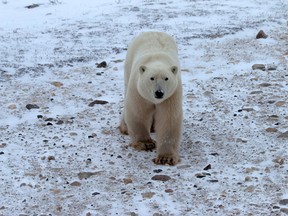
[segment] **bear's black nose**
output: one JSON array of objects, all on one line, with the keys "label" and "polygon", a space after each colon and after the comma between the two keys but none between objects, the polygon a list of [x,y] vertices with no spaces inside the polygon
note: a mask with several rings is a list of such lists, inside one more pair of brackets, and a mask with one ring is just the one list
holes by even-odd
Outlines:
[{"label": "bear's black nose", "polygon": [[164,95],[164,92],[161,90],[157,90],[155,93],[155,98],[160,99],[162,99]]}]

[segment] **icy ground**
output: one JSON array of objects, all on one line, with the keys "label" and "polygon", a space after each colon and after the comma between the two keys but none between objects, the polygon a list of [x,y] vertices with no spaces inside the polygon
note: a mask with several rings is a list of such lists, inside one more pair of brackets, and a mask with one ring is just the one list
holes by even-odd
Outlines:
[{"label": "icy ground", "polygon": [[[0,215],[10,216],[79,215],[87,216],[98,215],[268,215],[288,215],[288,73],[287,69],[288,53],[288,1],[284,0],[204,0],[142,0],[77,1],[73,0],[1,0],[0,6]],[[129,146],[129,138],[120,134],[117,129],[123,106],[123,62],[128,44],[135,35],[148,29],[155,29],[169,33],[176,39],[179,47],[179,55],[182,67],[184,94],[184,111],[183,136],[180,153],[182,161],[176,167],[154,165],[152,161],[157,152],[137,152]],[[265,39],[255,39],[260,29],[269,36]],[[264,64],[265,69],[252,69],[253,64]],[[106,67],[99,65],[102,61],[108,62]]]}]

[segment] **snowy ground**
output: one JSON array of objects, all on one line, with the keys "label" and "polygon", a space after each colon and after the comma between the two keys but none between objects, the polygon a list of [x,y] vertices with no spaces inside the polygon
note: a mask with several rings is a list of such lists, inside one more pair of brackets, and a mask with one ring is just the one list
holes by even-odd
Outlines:
[{"label": "snowy ground", "polygon": [[[227,0],[174,0],[168,1],[134,0],[83,1],[55,0],[24,1],[1,0],[0,5],[0,78],[0,215],[85,215],[277,215],[288,214],[288,68],[288,2],[284,0],[245,0],[241,1]],[[184,102],[183,138],[180,151],[181,163],[174,167],[154,165],[152,161],[157,152],[137,152],[129,146],[129,138],[120,134],[117,129],[123,106],[123,62],[128,44],[135,35],[148,29],[157,29],[171,34],[178,43],[183,76]],[[265,39],[254,39],[261,28],[269,36]],[[252,70],[253,64],[265,64],[265,70]],[[106,68],[97,67],[103,60],[108,64]],[[109,102],[104,104],[97,104],[95,100]],[[154,178],[162,174],[160,182]]]}]

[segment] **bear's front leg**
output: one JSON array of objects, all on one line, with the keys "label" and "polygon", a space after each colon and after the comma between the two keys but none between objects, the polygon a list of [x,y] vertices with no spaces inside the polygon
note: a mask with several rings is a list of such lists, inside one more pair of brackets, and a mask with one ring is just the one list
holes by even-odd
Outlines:
[{"label": "bear's front leg", "polygon": [[152,114],[148,115],[147,116],[148,112],[144,117],[145,118],[141,118],[140,119],[141,115],[133,115],[130,111],[129,115],[125,115],[125,121],[128,129],[128,133],[132,140],[131,146],[135,148],[135,149],[139,151],[143,150],[147,151],[151,151],[156,148],[156,143],[150,136],[150,130],[152,123]]},{"label": "bear's front leg", "polygon": [[157,140],[156,138],[158,156],[152,161],[156,164],[163,165],[167,164],[170,165],[176,165],[179,161],[179,154],[178,154],[180,143],[181,136],[182,118],[182,109],[176,110],[178,109],[172,109],[166,106],[166,107],[161,104],[157,107],[156,116],[156,121],[155,121]]}]

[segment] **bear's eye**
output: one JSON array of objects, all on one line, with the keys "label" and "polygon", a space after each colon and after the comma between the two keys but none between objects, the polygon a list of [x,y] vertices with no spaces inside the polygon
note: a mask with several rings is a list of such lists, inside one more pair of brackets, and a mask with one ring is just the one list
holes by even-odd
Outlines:
[{"label": "bear's eye", "polygon": [[168,81],[170,79],[167,77],[166,76],[165,81]]},{"label": "bear's eye", "polygon": [[154,79],[154,77],[151,77],[150,80],[153,81]]}]

